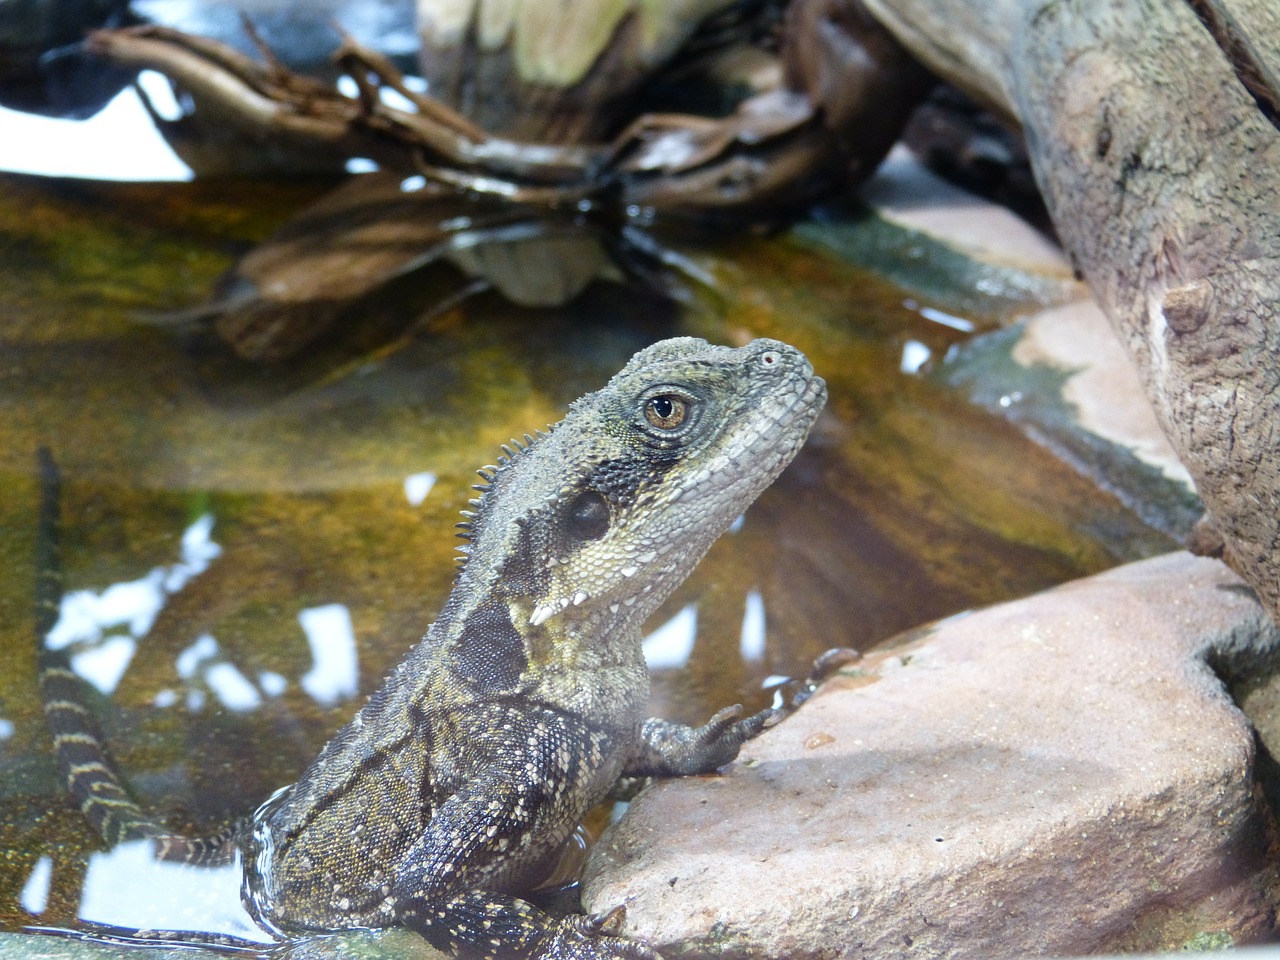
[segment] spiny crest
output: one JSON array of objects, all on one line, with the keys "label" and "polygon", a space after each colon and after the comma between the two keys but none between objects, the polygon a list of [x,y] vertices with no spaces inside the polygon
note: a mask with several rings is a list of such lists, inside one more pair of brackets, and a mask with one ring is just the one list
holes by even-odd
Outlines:
[{"label": "spiny crest", "polygon": [[499,445],[504,454],[497,459],[497,463],[484,466],[476,471],[483,482],[472,485],[472,489],[480,493],[479,497],[468,499],[469,509],[464,509],[460,512],[464,519],[454,525],[459,532],[455,535],[466,542],[455,547],[459,555],[455,558],[459,573],[463,569],[470,551],[470,542],[474,539],[476,523],[480,517],[486,497],[490,492],[497,477],[521,454],[525,452],[538,440],[549,437],[551,428],[546,431],[539,429],[535,431],[535,437],[525,432],[520,439],[513,438],[507,443]]}]

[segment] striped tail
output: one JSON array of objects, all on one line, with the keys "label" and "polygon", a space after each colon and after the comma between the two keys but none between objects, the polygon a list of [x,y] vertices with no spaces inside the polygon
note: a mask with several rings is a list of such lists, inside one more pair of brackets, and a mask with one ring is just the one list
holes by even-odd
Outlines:
[{"label": "striped tail", "polygon": [[63,592],[63,575],[60,552],[61,512],[59,472],[50,452],[44,447],[37,452],[41,493],[36,546],[35,637],[39,653],[39,682],[47,724],[68,791],[88,820],[110,846],[137,839],[154,839],[158,859],[206,865],[228,862],[234,853],[235,827],[230,827],[213,837],[187,838],[174,833],[146,814],[126,790],[86,704],[87,683],[72,670],[66,651],[48,649],[46,639],[58,620]]}]

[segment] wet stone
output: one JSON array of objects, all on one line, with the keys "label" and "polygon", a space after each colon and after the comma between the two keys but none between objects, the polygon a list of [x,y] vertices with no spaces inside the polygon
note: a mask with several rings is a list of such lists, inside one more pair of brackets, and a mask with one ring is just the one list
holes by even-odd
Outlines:
[{"label": "wet stone", "polygon": [[587,871],[585,903],[593,911],[626,904],[628,933],[648,937],[666,957],[1005,957],[1176,948],[1210,935],[1239,944],[1274,934],[1274,877],[1264,862],[1268,826],[1254,793],[1254,733],[1207,665],[1251,660],[1280,647],[1280,634],[1242,582],[1218,562],[1177,553],[1121,567],[1035,596],[941,622],[905,644],[877,653],[824,687],[799,713],[753,742],[721,776],[660,784],[645,790],[596,848]]}]

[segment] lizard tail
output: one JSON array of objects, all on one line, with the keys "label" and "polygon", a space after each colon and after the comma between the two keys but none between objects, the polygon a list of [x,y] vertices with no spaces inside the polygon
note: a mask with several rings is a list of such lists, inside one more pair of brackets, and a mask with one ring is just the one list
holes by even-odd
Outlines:
[{"label": "lizard tail", "polygon": [[38,657],[39,684],[46,720],[68,792],[109,847],[140,838],[155,840],[158,859],[200,864],[212,864],[229,860],[233,851],[234,827],[210,837],[189,838],[178,835],[147,815],[126,790],[86,703],[87,683],[73,671],[66,651],[48,648],[47,637],[58,621],[63,592],[63,571],[61,561],[61,476],[48,448],[38,450],[40,501],[36,546],[36,568],[34,625]]}]

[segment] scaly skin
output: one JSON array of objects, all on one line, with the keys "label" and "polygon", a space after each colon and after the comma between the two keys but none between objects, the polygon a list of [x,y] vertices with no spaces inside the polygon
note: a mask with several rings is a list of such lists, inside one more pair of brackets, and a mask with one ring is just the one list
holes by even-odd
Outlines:
[{"label": "scaly skin", "polygon": [[742,719],[740,708],[728,708],[698,729],[643,716],[650,685],[641,650],[641,626],[712,545],[794,457],[825,401],[825,385],[798,350],[766,339],[735,350],[687,338],[660,342],[638,353],[604,388],[575,402],[551,432],[509,451],[475,500],[465,564],[439,619],[375,695],[327,745],[296,784],[281,791],[258,811],[246,843],[245,898],[264,927],[286,934],[360,926],[407,925],[450,954],[473,958],[655,958],[647,945],[620,937],[621,909],[596,917],[561,917],[541,911],[517,897],[543,879],[582,818],[621,777],[705,774],[734,760],[741,746],[781,714],[770,709]]}]

